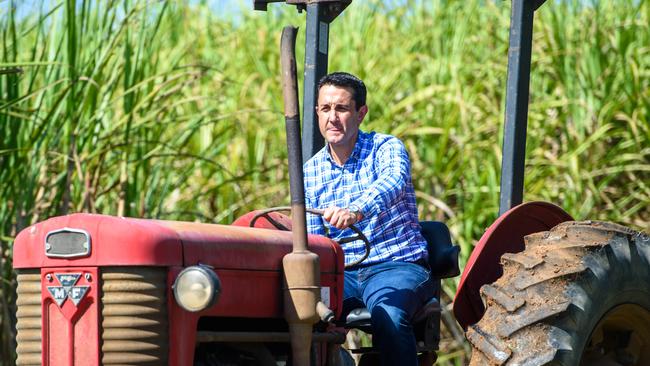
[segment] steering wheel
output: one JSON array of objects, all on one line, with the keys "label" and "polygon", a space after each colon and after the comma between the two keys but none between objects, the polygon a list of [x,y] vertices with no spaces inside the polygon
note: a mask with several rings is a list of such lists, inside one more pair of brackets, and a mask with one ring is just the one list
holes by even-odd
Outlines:
[{"label": "steering wheel", "polygon": [[[348,226],[356,235],[343,238],[337,242],[340,246],[359,240],[363,240],[365,247],[365,251],[363,256],[357,260],[345,265],[345,269],[358,265],[368,257],[370,253],[370,242],[360,229],[353,225]],[[249,224],[250,227],[254,227],[256,221],[261,217],[263,217],[277,229],[285,231],[290,231],[286,226],[278,222],[269,215],[271,212],[286,211],[291,211],[291,206],[282,206],[280,207],[274,207],[262,210],[253,216]],[[310,209],[306,209],[306,212],[313,214],[322,216],[325,210]]]}]

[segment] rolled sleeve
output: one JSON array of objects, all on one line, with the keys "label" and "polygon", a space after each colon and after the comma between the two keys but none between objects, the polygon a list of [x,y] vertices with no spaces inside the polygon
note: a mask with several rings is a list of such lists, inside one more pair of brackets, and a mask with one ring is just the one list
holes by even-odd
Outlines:
[{"label": "rolled sleeve", "polygon": [[365,191],[361,197],[353,202],[350,206],[351,211],[359,211],[365,216],[373,216],[385,211],[398,199],[404,194],[407,180],[410,174],[410,167],[409,158],[405,148],[401,141],[395,138],[390,138],[378,149],[377,160],[379,176]]}]

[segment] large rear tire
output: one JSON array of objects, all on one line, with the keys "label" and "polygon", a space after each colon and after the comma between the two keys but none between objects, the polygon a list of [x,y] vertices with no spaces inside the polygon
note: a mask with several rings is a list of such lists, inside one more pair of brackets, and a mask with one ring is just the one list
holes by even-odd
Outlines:
[{"label": "large rear tire", "polygon": [[526,236],[526,249],[519,253],[502,255],[504,275],[494,283],[480,288],[486,307],[485,316],[477,323],[469,327],[466,335],[473,347],[470,365],[562,365],[566,366],[589,365],[650,365],[650,236],[614,224],[595,222],[565,222],[549,231]]}]

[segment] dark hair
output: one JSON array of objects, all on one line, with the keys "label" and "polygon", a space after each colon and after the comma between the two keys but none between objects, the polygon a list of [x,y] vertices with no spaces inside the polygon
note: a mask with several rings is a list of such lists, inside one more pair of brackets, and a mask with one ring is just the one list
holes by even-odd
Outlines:
[{"label": "dark hair", "polygon": [[366,87],[362,80],[351,74],[344,72],[334,72],[329,74],[328,74],[321,78],[318,84],[318,90],[320,91],[321,87],[325,85],[331,85],[339,87],[346,87],[352,89],[354,101],[358,111],[362,106],[366,105],[366,96],[367,92]]}]

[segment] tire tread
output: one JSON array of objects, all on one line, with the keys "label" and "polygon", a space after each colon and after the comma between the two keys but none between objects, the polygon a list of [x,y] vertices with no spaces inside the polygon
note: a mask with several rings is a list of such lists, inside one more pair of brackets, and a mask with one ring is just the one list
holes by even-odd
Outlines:
[{"label": "tire tread", "polygon": [[591,333],[586,327],[595,324],[605,312],[603,302],[616,298],[612,291],[611,283],[633,282],[624,286],[640,286],[642,291],[650,294],[650,240],[647,234],[636,232],[620,225],[601,222],[584,221],[580,222],[565,222],[548,231],[532,234],[525,238],[525,250],[519,253],[509,253],[502,256],[503,276],[493,283],[481,287],[481,294],[485,298],[486,310],[482,320],[468,328],[467,337],[473,348],[470,365],[577,365],[582,355],[582,350]]}]

